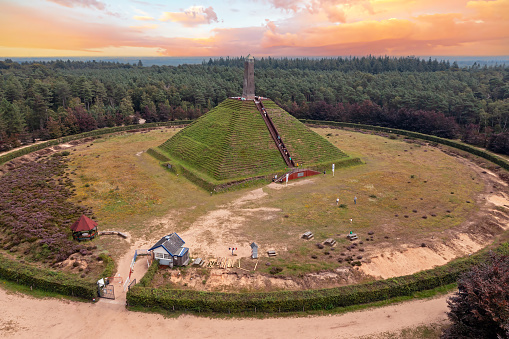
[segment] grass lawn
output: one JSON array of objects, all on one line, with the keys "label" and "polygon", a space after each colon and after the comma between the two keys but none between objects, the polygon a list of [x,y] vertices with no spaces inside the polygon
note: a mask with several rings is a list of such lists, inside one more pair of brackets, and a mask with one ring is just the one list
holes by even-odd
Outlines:
[{"label": "grass lawn", "polygon": [[[339,247],[346,243],[345,234],[352,229],[365,238],[368,231],[375,231],[375,242],[418,242],[421,237],[435,234],[460,224],[478,209],[474,199],[485,187],[475,172],[453,157],[434,148],[368,134],[325,128],[312,129],[326,138],[348,155],[361,158],[366,164],[337,170],[333,178],[330,170],[326,175],[315,176],[300,184],[280,189],[262,187],[266,195],[243,206],[253,211],[244,215],[234,234],[241,242],[255,241],[263,247],[275,247],[280,254],[273,262],[287,267],[286,273],[298,273],[338,267],[337,258],[339,253],[325,254],[325,249],[320,250],[314,244],[330,237],[337,239]],[[164,234],[150,223],[155,219],[170,215],[176,232],[183,232],[192,227],[199,227],[197,220],[243,196],[253,189],[213,195],[197,187],[184,178],[171,174],[161,166],[157,160],[143,152],[149,148],[158,146],[177,132],[178,128],[166,128],[143,133],[129,133],[97,139],[91,144],[79,145],[72,153],[71,171],[75,171],[76,200],[93,208],[101,230],[110,229],[129,232],[135,238],[159,239]],[[105,249],[111,248],[115,258],[122,249],[121,240],[104,237],[96,242]],[[299,236],[310,229],[316,236],[312,241],[302,241]],[[336,206],[337,197],[343,206]],[[310,259],[314,254],[319,260]]]}]

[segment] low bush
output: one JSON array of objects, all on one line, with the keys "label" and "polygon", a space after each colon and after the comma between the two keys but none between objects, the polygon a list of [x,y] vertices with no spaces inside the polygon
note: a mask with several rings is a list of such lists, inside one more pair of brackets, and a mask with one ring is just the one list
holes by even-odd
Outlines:
[{"label": "low bush", "polygon": [[34,267],[12,260],[10,260],[0,255],[0,278],[34,288],[82,298],[90,300],[97,297],[97,287],[95,283],[86,281],[75,276],[56,271]]},{"label": "low bush", "polygon": [[[486,253],[480,253],[469,257],[456,260],[444,266],[411,275],[383,280],[357,285],[318,290],[284,291],[261,293],[229,293],[194,291],[190,290],[156,289],[148,287],[150,277],[144,278],[144,284],[139,284],[133,287],[127,294],[127,299],[130,306],[154,307],[168,310],[228,312],[253,311],[275,312],[329,309],[382,300],[400,296],[407,296],[419,291],[427,290],[446,285],[456,282],[458,276],[486,258]],[[355,266],[361,262],[353,262]]]},{"label": "low bush", "polygon": [[369,125],[340,122],[308,120],[301,120],[303,123],[317,125],[323,125],[337,127],[344,127],[358,129],[370,130],[399,135],[425,140],[426,140],[432,143],[438,143],[465,151],[488,160],[509,171],[509,162],[489,152],[463,143],[448,139],[442,138],[436,136],[403,130],[389,128]]},{"label": "low bush", "polygon": [[456,338],[509,338],[509,257],[492,251],[486,261],[474,267],[466,273],[462,274],[458,282],[458,291],[448,301],[449,309],[448,316],[452,324],[442,335],[443,339]]},{"label": "low bush", "polygon": [[143,129],[147,129],[164,126],[174,126],[172,125],[181,126],[186,125],[190,123],[190,121],[182,120],[184,121],[174,121],[151,123],[140,125],[130,125],[99,129],[79,134],[71,135],[60,138],[47,141],[37,144],[22,148],[0,156],[0,164],[2,164],[16,158],[42,149],[56,145],[69,142],[69,141],[82,139],[90,137],[96,137],[107,134]]},{"label": "low bush", "polygon": [[102,260],[105,265],[105,267],[102,273],[101,278],[105,277],[109,277],[113,276],[116,267],[115,262],[110,256],[104,253],[99,254],[99,259]]},{"label": "low bush", "polygon": [[149,268],[146,273],[136,286],[142,286],[144,287],[149,286],[153,279],[159,268],[159,263],[157,260],[153,260],[150,267]]}]

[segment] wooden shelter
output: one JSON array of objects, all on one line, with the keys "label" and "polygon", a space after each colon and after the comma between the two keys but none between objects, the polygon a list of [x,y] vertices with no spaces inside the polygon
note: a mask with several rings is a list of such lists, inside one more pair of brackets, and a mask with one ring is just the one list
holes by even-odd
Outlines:
[{"label": "wooden shelter", "polygon": [[177,233],[173,233],[163,237],[153,246],[147,251],[152,252],[153,259],[158,260],[159,265],[166,265],[170,267],[177,266],[187,266],[190,260],[189,253],[189,248],[183,246],[185,242],[179,237]]},{"label": "wooden shelter", "polygon": [[97,227],[98,224],[96,222],[84,215],[82,215],[76,222],[72,224],[71,229],[73,233],[73,238],[78,241],[85,240],[91,240],[98,234]]}]

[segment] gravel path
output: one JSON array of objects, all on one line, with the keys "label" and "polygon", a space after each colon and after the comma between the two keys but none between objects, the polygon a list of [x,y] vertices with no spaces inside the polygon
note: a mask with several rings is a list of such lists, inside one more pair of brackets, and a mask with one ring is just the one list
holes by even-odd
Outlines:
[{"label": "gravel path", "polygon": [[426,300],[418,300],[339,315],[314,317],[255,319],[212,319],[186,315],[175,318],[165,318],[160,315],[127,311],[120,302],[105,300],[92,304],[53,299],[38,299],[19,294],[10,293],[0,288],[0,337],[7,338],[75,338],[164,338],[216,338],[239,337],[239,333],[246,338],[351,338],[387,332],[392,332],[421,325],[446,321],[447,296]]}]

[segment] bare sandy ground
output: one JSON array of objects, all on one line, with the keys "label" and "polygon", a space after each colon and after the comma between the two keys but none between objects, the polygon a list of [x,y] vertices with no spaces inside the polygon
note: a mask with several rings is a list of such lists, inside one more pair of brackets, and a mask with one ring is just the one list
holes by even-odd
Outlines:
[{"label": "bare sandy ground", "polygon": [[425,324],[445,322],[447,309],[446,296],[430,300],[414,301],[340,315],[296,318],[247,319],[212,319],[186,315],[175,318],[168,318],[155,314],[129,312],[121,305],[113,303],[102,303],[92,304],[53,299],[38,299],[18,294],[8,293],[0,288],[0,337],[7,338],[102,338],[219,338],[234,337],[261,338],[352,338],[386,332],[393,332]]},{"label": "bare sandy ground", "polygon": [[363,264],[360,269],[366,274],[384,279],[405,275],[409,275],[420,271],[433,268],[437,266],[444,265],[455,258],[477,252],[485,246],[487,242],[475,241],[467,234],[459,233],[456,239],[453,239],[444,244],[434,244],[433,248],[427,247],[417,247],[397,250],[393,249],[384,249],[372,258],[370,263]]}]

